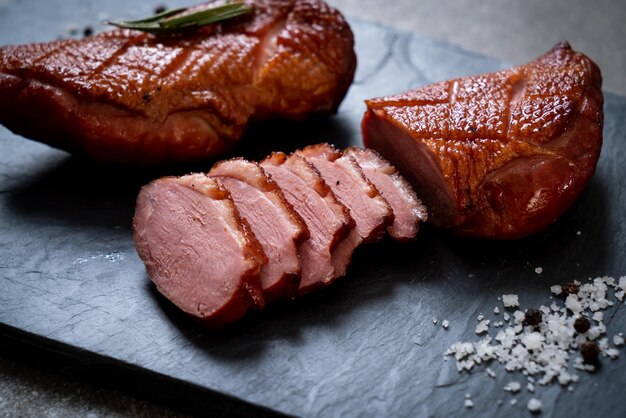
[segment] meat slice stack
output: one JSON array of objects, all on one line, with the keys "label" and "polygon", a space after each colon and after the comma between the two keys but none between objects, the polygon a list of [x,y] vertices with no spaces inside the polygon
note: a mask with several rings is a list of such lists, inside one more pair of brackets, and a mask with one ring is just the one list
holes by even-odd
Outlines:
[{"label": "meat slice stack", "polygon": [[340,201],[344,203],[355,222],[355,227],[347,237],[340,244],[334,254],[334,265],[338,276],[345,274],[353,252],[362,242],[374,242],[382,238],[386,227],[393,221],[393,214],[389,205],[374,186],[365,177],[361,168],[351,156],[345,156],[327,143],[307,147],[297,153],[305,158],[316,168]]},{"label": "meat slice stack", "polygon": [[361,244],[379,241],[387,230],[394,239],[407,240],[416,237],[418,222],[426,220],[426,211],[413,191],[395,169],[374,151],[352,148],[342,152],[327,144],[318,144],[290,154],[274,153],[259,164],[239,158],[217,163],[208,173],[158,179],[143,187],[138,196],[134,221],[134,240],[139,255],[160,292],[181,309],[215,327],[235,321],[250,308],[263,308],[266,301],[297,296],[328,285],[345,274],[355,249]]},{"label": "meat slice stack", "polygon": [[271,181],[259,165],[240,158],[221,162],[215,165],[209,174],[213,177],[219,178],[222,184],[228,191],[240,214],[248,223],[252,231],[262,245],[268,260],[261,268],[260,274],[261,284],[267,301],[282,296],[290,297],[295,295],[299,284],[300,265],[297,258],[298,244],[308,237],[308,231],[299,215],[289,206],[275,182]]},{"label": "meat slice stack", "polygon": [[304,293],[330,283],[337,275],[335,271],[334,255],[338,245],[353,228],[354,224],[346,207],[338,201],[334,194],[312,164],[299,155],[293,155],[289,157],[282,153],[275,153],[260,164],[264,169],[281,188],[284,192],[286,198],[300,215],[305,222],[310,234],[309,240],[305,241],[301,247],[298,255],[302,270],[299,292]]},{"label": "meat slice stack", "polygon": [[418,224],[414,221],[416,217],[425,221],[427,216],[425,208],[417,198],[410,184],[399,173],[394,167],[377,153],[369,149],[363,149],[355,147],[350,147],[343,153],[354,158],[368,180],[373,184],[390,206],[394,216],[394,221],[386,228],[389,235],[398,240],[410,240],[416,236]]}]

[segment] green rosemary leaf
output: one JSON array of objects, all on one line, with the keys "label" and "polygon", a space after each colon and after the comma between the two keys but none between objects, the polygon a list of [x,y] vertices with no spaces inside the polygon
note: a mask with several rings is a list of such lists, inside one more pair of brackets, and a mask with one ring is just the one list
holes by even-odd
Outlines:
[{"label": "green rosemary leaf", "polygon": [[157,31],[162,28],[156,23],[134,23],[126,21],[122,21],[120,22],[107,22],[107,24],[120,28],[127,29],[131,29],[149,32],[153,32]]},{"label": "green rosemary leaf", "polygon": [[209,6],[186,13],[190,8],[183,8],[166,11],[144,19],[116,22],[107,22],[111,25],[121,28],[131,29],[160,34],[169,34],[197,28],[208,25],[225,21],[252,12],[253,8],[242,3],[228,3],[218,6]]},{"label": "green rosemary leaf", "polygon": [[226,20],[245,14],[252,12],[252,8],[242,3],[231,3],[206,9],[201,9],[192,13],[184,14],[179,17],[173,17],[161,20],[160,25],[165,28],[191,27],[197,27],[211,24]]}]

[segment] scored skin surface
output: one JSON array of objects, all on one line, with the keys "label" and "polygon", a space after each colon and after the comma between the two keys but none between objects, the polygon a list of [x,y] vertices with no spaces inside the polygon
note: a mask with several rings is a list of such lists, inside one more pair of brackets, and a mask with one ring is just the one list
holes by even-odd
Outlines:
[{"label": "scored skin surface", "polygon": [[261,245],[269,261],[261,267],[260,276],[266,302],[279,298],[291,298],[296,294],[300,281],[300,264],[298,258],[298,247],[310,235],[304,222],[285,199],[282,191],[275,182],[268,178],[264,170],[256,163],[239,158],[216,163],[209,173],[210,177],[219,178],[221,183],[229,192],[240,214],[248,223],[252,231]]},{"label": "scored skin surface", "polygon": [[365,145],[378,151],[394,165],[412,184],[428,208],[430,220],[437,226],[449,229],[460,236],[502,239],[520,238],[540,231],[557,219],[577,198],[594,172],[602,144],[603,101],[600,70],[589,58],[572,50],[568,43],[561,43],[544,55],[527,64],[494,73],[473,76],[437,83],[398,95],[368,100],[362,126]]},{"label": "scored skin surface", "polygon": [[241,317],[250,307],[263,308],[264,300],[259,276],[261,267],[267,260],[254,236],[242,222],[228,193],[217,181],[201,173],[177,178],[169,177],[156,180],[143,187],[138,196],[133,225],[133,237],[138,254],[144,263],[151,279],[163,295],[185,312],[203,321],[207,326],[216,327],[230,323]]},{"label": "scored skin surface", "polygon": [[28,45],[0,47],[0,122],[16,133],[74,152],[84,154],[103,161],[134,164],[154,164],[200,160],[219,155],[231,148],[240,137],[251,120],[271,118],[301,118],[313,113],[336,111],[352,80],[356,64],[353,35],[342,15],[319,0],[246,0],[254,9],[254,14],[200,29],[184,36],[168,37],[127,30],[113,30],[89,38]]},{"label": "scored skin surface", "polygon": [[348,209],[339,202],[314,167],[303,158],[296,155],[289,156],[279,152],[272,154],[260,164],[268,174],[280,187],[283,191],[286,199],[299,214],[308,228],[310,235],[309,239],[305,240],[299,248],[299,257],[302,269],[300,287],[297,293],[302,294],[310,292],[320,287],[328,285],[336,278],[345,274],[345,270],[338,270],[335,254],[348,233],[354,229],[354,223],[349,214]]},{"label": "scored skin surface", "polygon": [[351,147],[344,150],[344,154],[353,157],[361,168],[366,178],[375,186],[391,207],[395,216],[392,224],[387,227],[387,231],[393,239],[404,241],[414,239],[419,229],[419,222],[427,221],[427,212],[421,201],[416,195],[409,183],[399,174],[396,168],[391,165],[374,150],[355,147]]}]

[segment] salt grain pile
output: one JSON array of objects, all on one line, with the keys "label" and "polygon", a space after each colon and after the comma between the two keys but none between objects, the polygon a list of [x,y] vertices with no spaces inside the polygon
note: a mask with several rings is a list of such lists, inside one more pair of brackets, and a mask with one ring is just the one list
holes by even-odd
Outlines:
[{"label": "salt grain pile", "polygon": [[[527,376],[527,392],[535,393],[535,384],[546,385],[556,382],[573,390],[573,386],[579,379],[578,374],[567,371],[570,364],[577,370],[595,371],[594,361],[583,361],[580,349],[590,346],[595,347],[603,358],[617,359],[624,344],[624,337],[621,333],[608,337],[602,311],[615,304],[609,293],[613,293],[619,303],[624,302],[626,290],[626,276],[616,279],[606,276],[593,279],[584,284],[577,281],[564,286],[555,285],[550,288],[554,296],[551,305],[525,311],[517,309],[510,315],[504,312],[502,321],[490,321],[481,314],[477,319],[479,323],[474,331],[483,338],[476,342],[456,342],[444,354],[455,358],[458,372],[471,371],[476,365],[496,361],[504,366],[507,372],[520,372]],[[505,309],[510,310],[520,307],[517,295],[504,295],[500,298]],[[542,408],[540,400],[532,398],[527,405],[530,411],[537,412]],[[510,382],[504,389],[515,394],[522,388],[519,382]],[[584,332],[580,332],[580,321],[590,324]],[[487,376],[494,378],[496,373],[490,368],[486,369]],[[495,306],[494,315],[499,315],[501,307]],[[490,327],[495,331],[495,337],[489,334]],[[576,329],[574,322],[579,319]]]}]

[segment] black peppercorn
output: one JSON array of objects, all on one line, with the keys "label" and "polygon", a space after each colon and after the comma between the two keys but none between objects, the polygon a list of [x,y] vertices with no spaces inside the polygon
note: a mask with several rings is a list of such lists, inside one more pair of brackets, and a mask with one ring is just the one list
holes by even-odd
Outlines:
[{"label": "black peppercorn", "polygon": [[542,320],[542,315],[541,311],[538,310],[533,308],[526,311],[524,320],[525,324],[529,325],[534,326],[538,325]]},{"label": "black peppercorn", "polygon": [[566,284],[562,286],[562,289],[564,296],[571,295],[569,294],[577,295],[579,291],[580,287],[578,284],[574,283],[566,283]]},{"label": "black peppercorn", "polygon": [[578,317],[574,322],[573,327],[574,325],[574,328],[577,332],[582,334],[588,331],[590,327],[590,322],[588,318],[584,317]]},{"label": "black peppercorn", "polygon": [[165,12],[167,10],[166,6],[162,5],[159,5],[155,7],[154,12],[155,14],[159,14]]},{"label": "black peppercorn", "polygon": [[83,31],[83,35],[84,37],[88,37],[93,35],[93,28],[89,26],[86,26]]},{"label": "black peppercorn", "polygon": [[588,364],[592,364],[597,362],[600,351],[599,347],[597,343],[593,341],[585,341],[580,346],[580,351],[584,362]]}]

